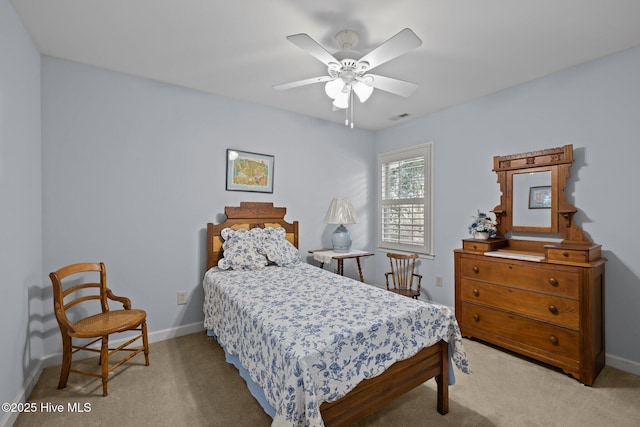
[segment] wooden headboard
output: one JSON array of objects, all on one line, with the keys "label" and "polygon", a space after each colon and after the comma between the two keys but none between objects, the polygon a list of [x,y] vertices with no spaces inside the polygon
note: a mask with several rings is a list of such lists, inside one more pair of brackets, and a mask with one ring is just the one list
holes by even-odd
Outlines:
[{"label": "wooden headboard", "polygon": [[222,248],[223,240],[220,235],[222,230],[226,227],[251,229],[257,227],[262,228],[279,226],[285,229],[286,233],[286,238],[298,249],[298,220],[291,223],[287,222],[284,218],[286,211],[286,207],[274,207],[273,203],[265,202],[240,202],[240,207],[235,207],[229,206],[225,207],[225,214],[227,218],[223,223],[217,225],[212,223],[207,223],[207,269],[217,265],[219,259],[223,257],[223,252]]}]

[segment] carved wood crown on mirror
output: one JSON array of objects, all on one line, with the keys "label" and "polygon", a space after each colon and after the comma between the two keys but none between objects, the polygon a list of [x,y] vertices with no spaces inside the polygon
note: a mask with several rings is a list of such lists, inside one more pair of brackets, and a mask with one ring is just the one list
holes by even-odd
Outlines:
[{"label": "carved wood crown on mirror", "polygon": [[[454,250],[455,268],[455,312],[463,335],[483,340],[557,367],[590,386],[604,366],[605,356],[604,325],[604,266],[607,259],[601,258],[601,245],[593,244],[574,220],[577,209],[567,202],[566,188],[571,166],[574,161],[572,144],[561,147],[510,155],[494,156],[494,168],[500,188],[500,204],[493,209],[497,224],[497,237],[486,241],[464,239],[462,248]],[[531,197],[536,194],[544,196],[544,202],[536,204]],[[524,232],[529,239],[521,238],[513,233]],[[553,239],[549,235],[559,235],[558,239]]]}]

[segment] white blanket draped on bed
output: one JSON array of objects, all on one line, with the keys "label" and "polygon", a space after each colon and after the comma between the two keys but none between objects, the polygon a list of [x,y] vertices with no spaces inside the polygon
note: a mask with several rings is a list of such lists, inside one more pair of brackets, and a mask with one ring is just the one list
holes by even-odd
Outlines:
[{"label": "white blanket draped on bed", "polygon": [[269,267],[255,271],[221,271],[216,268],[209,270],[204,278],[205,300],[205,328],[213,330],[226,351],[238,357],[254,381],[263,388],[268,401],[277,410],[272,426],[323,426],[319,408],[322,402],[340,399],[364,379],[376,376],[397,361],[409,358],[423,348],[434,344],[443,339],[449,343],[452,360],[462,372],[469,372],[458,326],[450,309],[418,301],[343,277],[301,262],[292,267]]}]

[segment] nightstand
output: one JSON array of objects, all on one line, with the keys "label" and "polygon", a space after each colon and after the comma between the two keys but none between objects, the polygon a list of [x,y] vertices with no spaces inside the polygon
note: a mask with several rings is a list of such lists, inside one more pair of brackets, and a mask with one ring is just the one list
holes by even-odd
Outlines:
[{"label": "nightstand", "polygon": [[330,249],[309,250],[309,252],[313,254],[315,260],[320,261],[320,268],[323,268],[325,263],[335,260],[337,261],[337,274],[344,275],[344,259],[356,259],[360,280],[362,283],[364,280],[360,260],[360,258],[366,257],[375,255],[374,253],[358,250],[351,250],[348,252],[336,252]]}]

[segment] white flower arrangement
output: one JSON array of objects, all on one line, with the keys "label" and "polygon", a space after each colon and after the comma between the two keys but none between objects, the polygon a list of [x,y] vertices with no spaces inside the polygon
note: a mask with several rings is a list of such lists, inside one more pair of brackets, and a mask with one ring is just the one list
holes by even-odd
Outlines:
[{"label": "white flower arrangement", "polygon": [[497,225],[496,221],[491,219],[487,214],[478,210],[477,215],[473,216],[473,222],[469,225],[468,229],[470,234],[485,232],[489,234],[489,237],[495,237],[497,230]]}]

